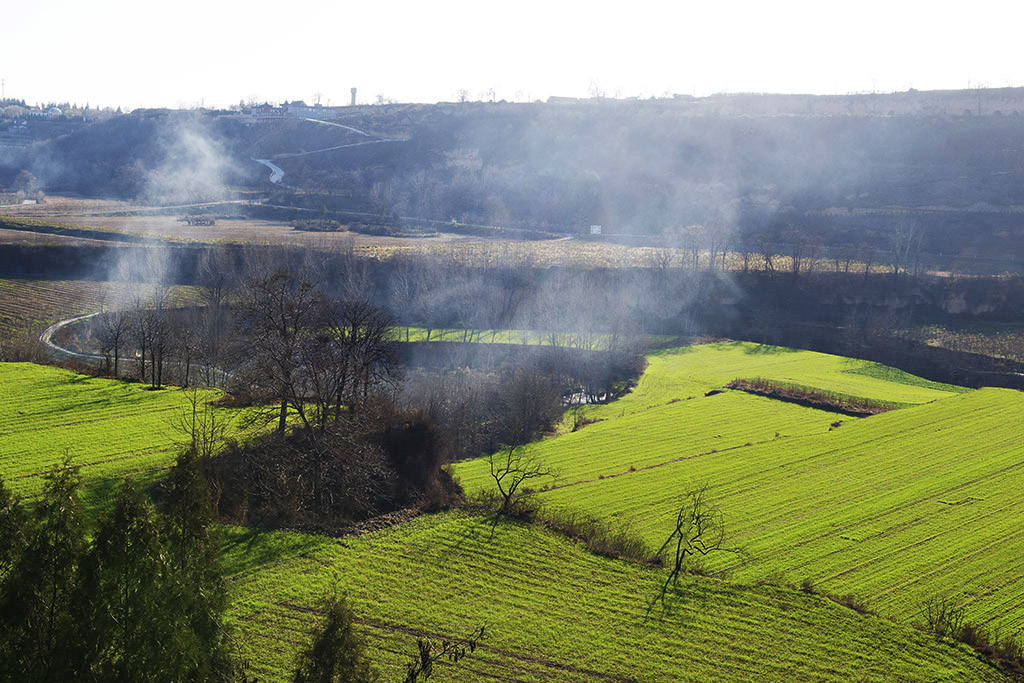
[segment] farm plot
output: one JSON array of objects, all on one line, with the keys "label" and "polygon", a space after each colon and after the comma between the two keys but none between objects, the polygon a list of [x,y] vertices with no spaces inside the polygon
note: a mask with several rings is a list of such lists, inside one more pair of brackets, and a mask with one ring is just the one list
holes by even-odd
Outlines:
[{"label": "farm plot", "polygon": [[672,613],[655,612],[646,620],[647,607],[664,578],[664,571],[595,555],[578,544],[537,527],[448,513],[426,516],[354,539],[336,539],[292,533],[258,533],[241,529],[229,529],[224,543],[233,599],[230,613],[253,674],[265,681],[288,681],[296,649],[306,641],[317,601],[334,590],[348,596],[383,680],[399,680],[415,648],[415,638],[465,636],[482,624],[487,629],[482,647],[456,667],[443,670],[444,680],[566,681],[855,680],[1004,680],[1000,673],[961,646],[886,620],[857,613],[821,597],[772,586],[738,587],[708,578],[686,578]]},{"label": "farm plot", "polygon": [[[632,392],[611,404],[586,406],[581,410],[586,418],[595,422],[585,428],[531,445],[558,476],[537,485],[563,485],[599,476],[608,476],[669,461],[793,436],[826,432],[834,422],[852,419],[832,413],[729,390],[713,393],[738,376],[758,376],[895,403],[918,404],[963,393],[964,388],[927,381],[879,364],[820,353],[740,342],[685,347],[652,352],[648,357],[649,366]],[[489,485],[489,474],[484,459],[458,464],[457,471],[468,491]]]},{"label": "farm plot", "polygon": [[[1024,631],[1024,532],[1018,527],[1024,508],[1018,494],[1024,484],[1024,394],[990,388],[961,395],[899,375],[891,393],[884,392],[888,372],[869,368],[869,374],[852,372],[839,360],[805,358],[811,369],[805,375],[795,360],[773,370],[792,380],[820,386],[828,378],[821,366],[829,362],[840,381],[851,382],[856,393],[891,400],[895,394],[908,403],[941,392],[945,399],[861,419],[842,418],[838,428],[829,428],[836,415],[779,402],[757,405],[771,399],[726,393],[656,406],[672,392],[671,374],[681,374],[680,354],[669,352],[655,354],[636,394],[593,411],[605,421],[529,446],[536,457],[562,474],[547,483],[540,500],[627,523],[654,545],[665,539],[686,491],[703,484],[725,514],[729,544],[746,552],[743,557],[728,555],[711,562],[712,567],[745,581],[775,576],[797,584],[808,578],[834,594],[853,593],[883,614],[911,621],[919,619],[924,601],[946,595],[965,608],[969,619],[1009,633]],[[469,490],[491,486],[485,460],[461,463],[456,471]],[[703,390],[712,378],[692,375],[680,381],[685,393]],[[696,358],[722,353],[720,348],[693,349]],[[724,372],[709,360],[707,374]]]},{"label": "farm plot", "polygon": [[642,410],[670,400],[700,396],[737,378],[755,377],[798,384],[818,389],[871,399],[902,403],[917,404],[948,397],[967,390],[960,387],[928,381],[876,363],[828,354],[743,342],[701,345],[656,351],[648,355],[649,368],[641,378],[634,392],[611,405],[595,408],[596,413],[614,414]]},{"label": "farm plot", "polygon": [[[171,465],[185,438],[172,427],[172,421],[186,405],[186,395],[177,388],[151,392],[141,385],[80,375],[62,369],[25,363],[1,363],[0,368],[0,405],[5,406],[5,419],[0,425],[0,475],[15,493],[32,496],[42,488],[42,474],[69,454],[74,464],[81,465],[83,478],[87,486],[86,501],[89,505],[99,504],[106,482],[117,481],[129,475],[145,474]],[[219,396],[219,392],[205,391],[200,396],[208,400]],[[222,418],[230,420],[232,413],[224,409]]]},{"label": "farm plot", "polygon": [[[0,280],[0,332],[45,326],[62,319],[86,313],[91,313],[127,300],[132,292],[139,291],[144,297],[152,290],[152,286],[117,282],[74,280],[42,280],[13,278]],[[173,306],[195,300],[194,289],[190,287],[176,286],[171,289],[170,296]]]},{"label": "farm plot", "polygon": [[1007,390],[987,389],[941,402],[845,423],[839,430],[735,449],[551,491],[543,496],[553,504],[580,507],[595,514],[629,521],[652,542],[667,535],[682,492],[699,484],[710,484],[709,494],[725,513],[730,543],[748,553],[744,559],[722,558],[713,565],[741,579],[784,576],[794,582],[810,579],[832,593],[853,593],[884,614],[912,620],[919,618],[924,601],[936,595],[949,596],[966,609],[970,619],[1013,633],[1024,631],[1024,533],[1019,524],[1024,508],[1019,492],[1024,485],[1024,441],[1018,419],[1024,410],[1024,395]]},{"label": "farm plot", "polygon": [[[442,342],[485,343],[558,347],[588,349],[607,349],[612,335],[595,333],[587,334],[520,329],[496,329],[428,328],[412,326],[396,326],[391,334],[396,341],[419,342]],[[651,343],[667,343],[679,338],[668,335],[644,335],[644,339]]]}]

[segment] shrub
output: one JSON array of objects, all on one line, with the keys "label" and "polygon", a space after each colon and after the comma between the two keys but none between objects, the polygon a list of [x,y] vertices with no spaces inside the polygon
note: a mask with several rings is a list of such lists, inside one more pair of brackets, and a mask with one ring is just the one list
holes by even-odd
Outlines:
[{"label": "shrub", "polygon": [[537,521],[548,528],[563,534],[585,545],[592,551],[600,555],[621,559],[625,559],[647,565],[656,566],[661,564],[661,557],[650,548],[641,536],[633,533],[627,526],[621,525],[616,526],[589,516],[576,512],[546,511],[538,516]]},{"label": "shrub", "polygon": [[[899,404],[832,392],[801,385],[760,378],[745,379],[739,378],[729,383],[725,387],[776,399],[840,413],[857,417],[873,415],[897,408]],[[833,422],[832,427],[838,427],[842,422]]]}]

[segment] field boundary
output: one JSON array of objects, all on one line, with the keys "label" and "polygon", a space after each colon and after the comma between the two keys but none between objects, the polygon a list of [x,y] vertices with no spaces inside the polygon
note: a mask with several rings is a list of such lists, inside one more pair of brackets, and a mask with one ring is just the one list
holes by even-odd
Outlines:
[{"label": "field boundary", "polygon": [[860,397],[819,389],[809,386],[756,377],[751,379],[737,378],[724,387],[773,399],[854,417],[866,417],[905,407],[904,404]]}]

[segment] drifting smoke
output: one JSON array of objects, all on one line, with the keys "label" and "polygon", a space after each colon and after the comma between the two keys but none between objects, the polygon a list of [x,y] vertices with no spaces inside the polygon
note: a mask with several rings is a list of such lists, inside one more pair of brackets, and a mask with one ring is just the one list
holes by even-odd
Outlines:
[{"label": "drifting smoke", "polygon": [[146,173],[144,196],[150,202],[164,204],[172,203],[177,204],[193,203],[223,199],[229,194],[226,183],[232,172],[232,164],[222,142],[218,139],[195,118],[181,118],[161,133],[159,143],[163,153],[162,163]]}]

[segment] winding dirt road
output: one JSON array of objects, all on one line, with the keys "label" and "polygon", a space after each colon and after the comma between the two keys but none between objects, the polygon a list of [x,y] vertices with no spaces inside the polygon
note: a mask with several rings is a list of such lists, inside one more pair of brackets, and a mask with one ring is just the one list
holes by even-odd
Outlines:
[{"label": "winding dirt road", "polygon": [[39,340],[47,349],[50,353],[60,357],[66,358],[82,362],[92,363],[97,362],[105,362],[105,357],[100,355],[80,353],[57,345],[52,339],[53,335],[59,330],[67,325],[99,315],[99,311],[89,314],[81,315],[59,321],[49,326],[40,336]]}]

